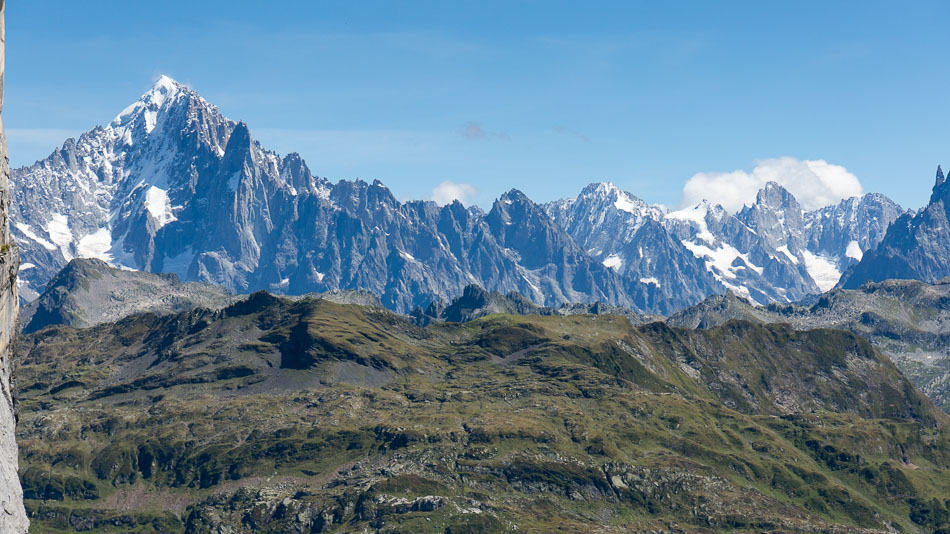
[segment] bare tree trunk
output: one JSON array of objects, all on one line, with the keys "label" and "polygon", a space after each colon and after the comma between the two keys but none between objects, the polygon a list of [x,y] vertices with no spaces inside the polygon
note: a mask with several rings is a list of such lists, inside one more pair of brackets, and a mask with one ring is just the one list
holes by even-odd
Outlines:
[{"label": "bare tree trunk", "polygon": [[18,249],[10,233],[9,220],[11,197],[9,189],[10,170],[6,139],[2,122],[3,91],[5,64],[5,1],[0,0],[0,533],[26,533],[29,525],[23,503],[23,496],[18,474],[18,452],[15,437],[16,416],[13,397],[15,384],[13,378],[14,362],[13,341],[19,329],[19,307],[16,280],[19,267]]}]

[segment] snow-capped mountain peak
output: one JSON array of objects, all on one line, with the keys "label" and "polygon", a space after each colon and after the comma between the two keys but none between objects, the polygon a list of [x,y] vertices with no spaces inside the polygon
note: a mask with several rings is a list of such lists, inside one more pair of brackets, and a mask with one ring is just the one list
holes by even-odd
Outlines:
[{"label": "snow-capped mountain peak", "polygon": [[126,108],[109,124],[107,128],[115,131],[118,137],[125,145],[130,146],[142,137],[150,135],[170,115],[178,108],[186,108],[192,102],[217,113],[217,109],[212,106],[202,99],[197,93],[167,76],[162,75],[151,88],[132,104]]},{"label": "snow-capped mountain peak", "polygon": [[130,119],[148,111],[155,112],[173,104],[185,93],[189,91],[186,87],[166,75],[162,75],[154,84],[151,89],[146,92],[135,102],[123,110],[110,124],[117,127],[125,123]]},{"label": "snow-capped mountain peak", "polygon": [[33,269],[23,277],[25,295],[42,289],[43,276],[55,274],[58,267],[73,257],[95,257],[119,266],[138,269],[145,268],[151,254],[134,250],[129,241],[152,240],[161,229],[178,218],[192,192],[194,173],[222,156],[234,124],[192,90],[166,76],[161,76],[153,86],[105,127],[100,126],[66,143],[47,158],[30,166],[13,171],[16,233],[28,256],[34,249],[39,256]]}]

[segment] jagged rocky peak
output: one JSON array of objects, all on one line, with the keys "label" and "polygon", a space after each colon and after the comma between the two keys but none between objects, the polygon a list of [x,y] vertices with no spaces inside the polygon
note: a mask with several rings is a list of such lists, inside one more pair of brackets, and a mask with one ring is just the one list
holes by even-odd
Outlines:
[{"label": "jagged rocky peak", "polygon": [[14,214],[14,232],[28,259],[23,281],[24,292],[36,296],[52,276],[73,257],[94,257],[136,269],[143,269],[156,259],[154,241],[158,231],[183,217],[188,200],[209,192],[208,175],[223,155],[235,123],[223,117],[218,109],[187,87],[164,75],[138,99],[104,127],[99,126],[66,143],[47,158],[13,172],[13,191],[17,207]]},{"label": "jagged rocky peak", "polygon": [[533,233],[537,231],[548,230],[548,217],[542,217],[543,213],[524,193],[516,189],[512,189],[502,195],[494,202],[491,210],[486,218],[493,231],[502,243],[513,239],[522,245],[535,244],[543,244],[549,240],[549,235]]},{"label": "jagged rocky peak", "polygon": [[[189,130],[189,135],[185,137],[197,150],[202,146],[209,147],[220,157],[235,123],[224,118],[219,109],[201,97],[197,92],[167,76],[163,75],[135,102],[120,113],[103,131],[117,140],[119,147],[132,147],[156,139],[164,141],[170,137],[175,139],[182,130]],[[176,150],[174,146],[168,145],[166,140],[165,149]]]},{"label": "jagged rocky peak", "polygon": [[523,206],[530,203],[530,199],[521,191],[513,187],[512,189],[504,193],[496,200],[495,205],[516,206]]},{"label": "jagged rocky peak", "polygon": [[756,230],[769,228],[777,223],[781,225],[783,230],[793,229],[798,230],[803,214],[803,210],[794,195],[781,185],[770,180],[757,194],[754,205],[744,207],[737,216],[741,219],[749,219],[757,224]]},{"label": "jagged rocky peak", "polygon": [[934,203],[939,198],[947,196],[947,192],[950,191],[950,186],[947,185],[947,181],[940,165],[937,166],[936,179],[931,198],[930,203]]},{"label": "jagged rocky peak", "polygon": [[109,125],[114,128],[126,128],[135,129],[140,128],[147,134],[151,133],[157,124],[156,120],[170,109],[180,104],[189,97],[200,98],[196,93],[166,75],[162,75],[155,83],[151,89],[145,93],[134,103],[121,112]]},{"label": "jagged rocky peak", "polygon": [[757,194],[756,203],[760,205],[774,208],[791,209],[801,209],[797,200],[785,187],[774,181],[769,181]]},{"label": "jagged rocky peak", "polygon": [[940,166],[938,167],[932,193],[928,205],[916,213],[905,213],[892,224],[878,247],[866,252],[859,263],[842,277],[839,287],[854,289],[869,281],[882,281],[888,279],[912,279],[932,283],[950,275],[950,240],[946,230],[950,224],[950,185]]},{"label": "jagged rocky peak", "polygon": [[617,210],[629,213],[637,213],[650,208],[648,204],[634,195],[619,188],[611,182],[601,182],[590,184],[584,188],[577,199],[605,200]]}]

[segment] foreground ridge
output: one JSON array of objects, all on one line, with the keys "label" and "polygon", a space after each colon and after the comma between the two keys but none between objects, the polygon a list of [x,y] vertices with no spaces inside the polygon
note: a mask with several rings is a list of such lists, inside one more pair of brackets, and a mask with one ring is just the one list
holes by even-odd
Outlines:
[{"label": "foreground ridge", "polygon": [[[23,477],[29,512],[38,525],[103,528],[120,520],[126,531],[209,532],[379,530],[584,530],[595,524],[602,530],[710,531],[873,532],[944,528],[950,465],[949,418],[911,385],[884,356],[857,335],[829,330],[797,331],[788,326],[735,321],[705,330],[683,330],[655,322],[636,327],[620,315],[488,315],[464,323],[436,322],[424,328],[385,309],[310,298],[292,300],[260,292],[217,311],[199,309],[171,315],[139,315],[85,329],[54,326],[24,337],[21,346]],[[135,502],[142,493],[169,505],[158,511]],[[45,424],[54,404],[58,426]]]},{"label": "foreground ridge", "polygon": [[[881,283],[867,284],[856,290],[836,289],[797,304],[760,306],[734,294],[717,295],[668,317],[639,313],[631,309],[603,304],[566,304],[557,308],[538,306],[517,292],[505,294],[486,290],[476,285],[466,286],[460,295],[447,302],[435,301],[425,308],[417,307],[407,318],[419,326],[442,322],[452,323],[469,322],[493,314],[564,316],[589,314],[622,316],[634,326],[661,321],[678,328],[703,329],[720,326],[733,319],[765,323],[788,324],[799,330],[829,328],[845,330],[866,339],[890,358],[914,385],[946,411],[950,411],[950,336],[947,302],[950,298],[950,284],[894,280]],[[219,310],[247,296],[233,296],[215,285],[180,282],[175,275],[161,275],[116,269],[99,260],[74,259],[51,282],[42,296],[23,308],[24,331],[30,333],[55,324],[80,328],[116,321],[134,313],[173,314],[198,308]],[[383,307],[379,299],[369,292],[334,290],[292,298],[317,298],[343,304]]]}]

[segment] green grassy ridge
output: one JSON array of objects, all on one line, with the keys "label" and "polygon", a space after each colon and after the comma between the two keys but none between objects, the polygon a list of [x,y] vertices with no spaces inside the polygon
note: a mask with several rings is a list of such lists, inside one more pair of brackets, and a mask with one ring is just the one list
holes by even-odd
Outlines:
[{"label": "green grassy ridge", "polygon": [[876,347],[887,354],[910,380],[944,410],[950,413],[950,386],[946,380],[950,366],[950,335],[945,326],[950,318],[950,285],[942,283],[932,284],[911,280],[890,280],[878,283],[869,283],[856,290],[834,289],[820,296],[814,304],[809,306],[771,304],[764,307],[757,307],[731,294],[711,297],[705,301],[671,316],[667,321],[671,325],[704,329],[722,325],[733,318],[765,323],[788,323],[799,329],[832,328],[852,332],[868,340]]},{"label": "green grassy ridge", "polygon": [[[21,345],[21,466],[28,507],[37,532],[91,528],[106,532],[211,531],[223,524],[239,531],[427,531],[571,531],[643,529],[702,531],[859,531],[863,528],[934,532],[945,527],[950,490],[948,418],[914,390],[887,360],[854,335],[831,331],[797,332],[785,327],[735,322],[702,333],[653,324],[637,328],[616,316],[490,316],[464,324],[435,324],[422,329],[384,310],[306,300],[291,302],[260,295],[217,313],[199,311],[163,318],[144,316],[84,330],[56,328],[25,337]],[[221,370],[248,369],[248,375]]]}]

